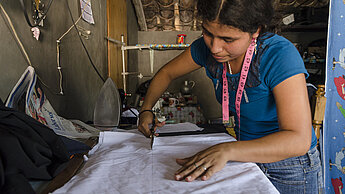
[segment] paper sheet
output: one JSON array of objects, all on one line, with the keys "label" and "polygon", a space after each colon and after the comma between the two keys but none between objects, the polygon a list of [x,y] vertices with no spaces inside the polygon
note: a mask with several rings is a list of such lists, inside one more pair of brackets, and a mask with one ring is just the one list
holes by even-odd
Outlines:
[{"label": "paper sheet", "polygon": [[87,22],[91,24],[92,24],[96,23],[94,21],[91,5],[91,0],[80,0],[81,10],[82,14],[82,18]]},{"label": "paper sheet", "polygon": [[197,126],[198,125],[188,122],[184,122],[186,123],[171,124],[167,124],[161,127],[158,127],[156,131],[156,133],[166,133],[177,132],[194,131],[201,131],[204,129]]},{"label": "paper sheet", "polygon": [[202,181],[198,179],[192,182],[178,181],[174,181],[174,172],[181,167],[175,161],[176,158],[182,158],[190,156],[212,145],[222,142],[235,141],[232,137],[225,134],[211,134],[165,137],[156,137],[154,149],[150,151],[150,140],[139,134],[127,132],[101,132],[99,143],[91,150],[89,159],[79,173],[61,188],[53,193],[78,193],[82,194],[89,193],[160,193],[168,194],[185,193],[258,193],[266,194],[278,192],[272,184],[257,166],[253,163],[230,162],[219,172],[215,174],[207,181]]}]

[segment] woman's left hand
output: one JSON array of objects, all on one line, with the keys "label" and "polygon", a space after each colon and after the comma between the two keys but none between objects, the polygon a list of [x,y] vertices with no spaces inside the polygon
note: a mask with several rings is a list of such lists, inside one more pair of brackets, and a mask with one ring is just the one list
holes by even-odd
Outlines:
[{"label": "woman's left hand", "polygon": [[206,149],[190,157],[182,159],[176,159],[177,163],[182,166],[175,174],[175,179],[179,181],[184,179],[188,182],[191,182],[201,176],[201,180],[207,180],[215,173],[221,170],[226,164],[228,160],[227,154],[227,150],[229,143],[221,143]]}]

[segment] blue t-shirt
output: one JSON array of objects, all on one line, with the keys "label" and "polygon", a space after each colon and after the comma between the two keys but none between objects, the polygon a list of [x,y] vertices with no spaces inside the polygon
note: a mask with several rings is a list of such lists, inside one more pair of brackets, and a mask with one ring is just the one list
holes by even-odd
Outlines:
[{"label": "blue t-shirt", "polygon": [[[250,140],[259,138],[275,132],[279,131],[279,126],[276,108],[276,103],[272,92],[274,87],[288,78],[298,74],[303,73],[308,76],[302,59],[299,53],[293,44],[286,39],[278,35],[270,33],[266,33],[257,39],[257,52],[253,57],[247,79],[241,102],[241,115],[240,140]],[[215,60],[210,54],[210,51],[206,45],[203,38],[199,38],[191,44],[191,54],[194,61],[198,64],[206,69],[207,76],[212,80],[215,90],[216,97],[219,103],[222,103],[222,79],[223,65]],[[235,117],[235,121],[236,125],[235,130],[238,136],[237,116],[235,113],[235,97],[238,85],[239,77],[240,73],[234,74],[227,74],[229,89],[229,110]],[[312,138],[311,149],[318,143],[313,129],[311,129],[312,134]]]}]

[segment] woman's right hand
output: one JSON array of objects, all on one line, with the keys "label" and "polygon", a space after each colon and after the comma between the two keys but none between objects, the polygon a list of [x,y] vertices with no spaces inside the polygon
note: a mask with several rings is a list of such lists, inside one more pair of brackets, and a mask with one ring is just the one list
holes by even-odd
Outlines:
[{"label": "woman's right hand", "polygon": [[[150,128],[150,124],[152,125],[153,118],[153,113],[149,111],[144,111],[146,112],[142,112],[139,117],[138,129],[144,136],[149,137],[150,137],[151,133]],[[165,122],[158,122],[157,118],[155,121],[154,132],[158,126],[159,127],[164,126]]]},{"label": "woman's right hand", "polygon": [[150,137],[151,133],[149,126],[149,124],[152,124],[153,118],[153,113],[149,111],[144,111],[146,112],[142,112],[139,116],[138,130],[145,136],[148,137]]}]

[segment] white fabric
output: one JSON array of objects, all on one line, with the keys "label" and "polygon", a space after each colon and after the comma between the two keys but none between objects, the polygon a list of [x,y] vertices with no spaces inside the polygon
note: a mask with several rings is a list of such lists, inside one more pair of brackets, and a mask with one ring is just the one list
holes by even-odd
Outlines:
[{"label": "white fabric", "polygon": [[205,181],[198,179],[192,182],[180,181],[174,180],[174,174],[180,167],[175,161],[176,158],[184,158],[192,155],[210,146],[221,142],[234,141],[232,137],[225,134],[192,135],[168,137],[161,137],[155,138],[155,144],[153,150],[150,150],[150,140],[137,133],[125,132],[101,132],[99,143],[91,150],[89,158],[80,172],[61,188],[53,193],[78,193],[82,194],[91,193],[112,193],[123,193],[127,194],[140,193],[162,193],[166,194],[185,193],[251,193],[260,193],[264,194],[273,193],[279,193],[272,184],[257,166],[253,163],[228,162],[226,166],[219,172],[213,175],[209,180]]}]

